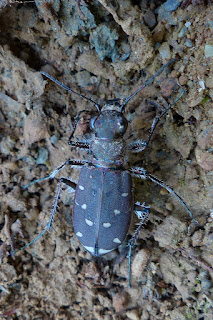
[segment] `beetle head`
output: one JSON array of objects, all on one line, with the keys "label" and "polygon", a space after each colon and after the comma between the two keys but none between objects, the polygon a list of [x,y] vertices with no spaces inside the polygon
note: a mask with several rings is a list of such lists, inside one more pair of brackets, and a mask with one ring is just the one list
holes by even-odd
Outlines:
[{"label": "beetle head", "polygon": [[110,100],[102,107],[101,112],[92,118],[90,122],[90,126],[92,130],[98,138],[113,139],[118,139],[122,137],[126,131],[126,130],[128,126],[128,122],[126,118],[124,116],[121,111],[120,99],[115,99],[117,100]]}]

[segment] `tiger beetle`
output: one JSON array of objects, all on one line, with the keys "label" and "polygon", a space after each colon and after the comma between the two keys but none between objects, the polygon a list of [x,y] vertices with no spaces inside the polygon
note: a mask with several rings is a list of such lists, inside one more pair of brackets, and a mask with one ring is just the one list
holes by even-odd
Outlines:
[{"label": "tiger beetle", "polygon": [[155,79],[165,68],[177,59],[172,59],[160,68],[158,72],[147,81],[136,91],[128,97],[123,99],[108,100],[102,108],[95,101],[76,92],[66,86],[53,78],[45,72],[40,73],[45,76],[63,88],[94,104],[97,110],[96,114],[90,119],[90,128],[93,133],[93,138],[89,141],[77,141],[73,140],[74,133],[79,122],[82,111],[78,113],[74,123],[73,130],[68,141],[70,146],[86,149],[91,153],[91,160],[79,160],[69,159],[59,166],[46,177],[34,181],[24,187],[25,189],[33,184],[43,180],[52,179],[66,166],[82,166],[78,183],[77,185],[68,178],[63,177],[59,179],[57,190],[50,218],[44,230],[33,240],[17,251],[22,250],[38,240],[45,233],[51,229],[56,211],[62,184],[63,184],[75,190],[73,210],[73,225],[75,234],[83,247],[93,255],[98,257],[114,250],[123,242],[127,235],[131,222],[134,211],[140,221],[139,225],[132,237],[128,243],[129,249],[129,286],[130,284],[131,262],[131,252],[136,240],[138,234],[142,226],[147,219],[149,214],[149,206],[137,202],[134,204],[132,176],[135,176],[143,180],[150,180],[155,183],[164,188],[179,200],[195,223],[198,223],[185,203],[176,192],[162,181],[148,172],[143,168],[139,167],[125,168],[124,163],[124,158],[126,150],[134,152],[142,152],[148,145],[158,122],[167,112],[183,95],[185,91],[183,90],[179,97],[172,103],[159,115],[154,118],[150,131],[145,141],[139,140],[132,143],[127,146],[123,138],[128,126],[128,122],[124,115],[125,106],[132,98]]}]

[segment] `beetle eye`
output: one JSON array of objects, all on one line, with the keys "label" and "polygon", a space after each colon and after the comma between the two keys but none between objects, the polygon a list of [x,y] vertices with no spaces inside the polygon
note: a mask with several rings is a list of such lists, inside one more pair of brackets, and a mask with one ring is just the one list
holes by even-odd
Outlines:
[{"label": "beetle eye", "polygon": [[121,117],[120,118],[117,124],[118,124],[118,130],[121,134],[125,133],[128,125],[128,122],[123,116]]},{"label": "beetle eye", "polygon": [[92,131],[95,131],[95,121],[97,120],[98,116],[99,115],[94,116],[90,121],[90,127]]}]

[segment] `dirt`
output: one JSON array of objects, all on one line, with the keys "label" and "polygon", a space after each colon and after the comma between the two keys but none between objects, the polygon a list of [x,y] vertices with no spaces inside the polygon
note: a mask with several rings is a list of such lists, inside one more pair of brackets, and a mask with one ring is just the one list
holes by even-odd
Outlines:
[{"label": "dirt", "polygon": [[[167,12],[162,6],[163,1],[75,1],[52,1],[38,0],[30,3],[15,3],[5,0],[0,6],[0,104],[0,139],[1,163],[0,167],[1,209],[0,222],[1,228],[0,265],[0,319],[134,319],[179,319],[212,319],[213,313],[213,105],[213,14],[212,5],[189,3]],[[69,87],[99,103],[104,100],[126,97],[135,91],[171,58],[177,58],[175,62],[163,71],[155,80],[128,103],[125,113],[130,125],[124,139],[129,142],[139,139],[145,139],[155,116],[178,97],[185,87],[186,92],[161,121],[156,130],[146,151],[137,154],[127,153],[126,167],[139,166],[161,179],[183,198],[199,223],[195,227],[185,208],[170,194],[156,184],[134,178],[135,200],[152,206],[149,220],[139,234],[132,257],[131,288],[128,288],[128,260],[125,256],[126,242],[117,250],[96,261],[79,243],[73,232],[72,221],[72,206],[74,194],[64,188],[52,229],[29,247],[12,255],[17,250],[37,236],[44,229],[51,211],[57,184],[57,179],[41,181],[23,189],[31,181],[44,177],[67,159],[88,159],[89,155],[84,151],[70,147],[67,142],[72,130],[75,117],[80,110],[96,110],[92,104],[76,95],[68,92],[40,74],[41,69]],[[79,169],[69,167],[58,173],[57,178],[66,177],[77,183]],[[90,138],[88,131],[88,119],[83,119],[77,129],[76,136],[81,138],[84,133]],[[138,219],[134,218],[129,233],[134,234]],[[157,103],[163,108],[157,111],[150,101]]]}]

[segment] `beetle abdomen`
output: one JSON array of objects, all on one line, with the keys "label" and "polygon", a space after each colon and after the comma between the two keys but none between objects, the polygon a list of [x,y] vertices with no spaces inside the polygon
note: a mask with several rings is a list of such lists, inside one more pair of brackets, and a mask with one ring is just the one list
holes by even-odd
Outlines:
[{"label": "beetle abdomen", "polygon": [[131,220],[133,204],[132,180],[130,175],[128,172],[120,170],[115,170],[85,166],[82,168],[78,184],[76,188],[73,212],[73,222],[74,230],[79,240],[86,249],[91,253],[95,255],[101,255],[116,249],[124,240],[128,231]]}]

